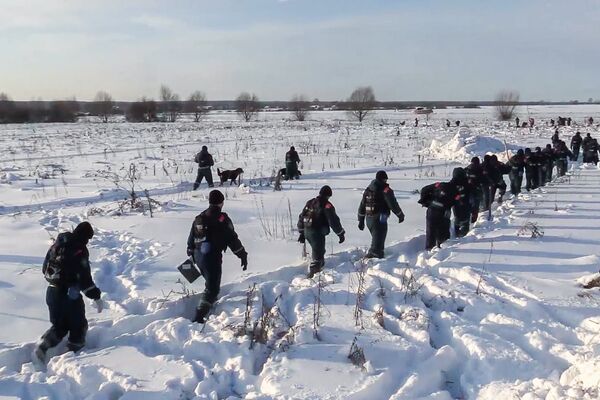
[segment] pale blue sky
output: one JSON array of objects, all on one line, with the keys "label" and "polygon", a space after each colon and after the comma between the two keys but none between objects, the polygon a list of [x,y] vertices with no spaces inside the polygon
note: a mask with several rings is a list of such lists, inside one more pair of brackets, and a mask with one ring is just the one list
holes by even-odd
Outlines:
[{"label": "pale blue sky", "polygon": [[288,100],[295,92],[326,100],[345,99],[356,86],[372,85],[379,100],[489,100],[501,89],[517,89],[524,100],[560,100],[600,98],[600,0],[594,0],[286,0],[61,0],[0,0],[0,89],[19,101],[33,98],[56,99],[74,96],[82,100],[90,100],[98,90],[106,90],[119,100],[134,100],[142,96],[157,97],[160,84],[164,83],[185,98],[194,90],[202,90],[213,100],[235,98],[240,91],[254,91],[262,100]]}]

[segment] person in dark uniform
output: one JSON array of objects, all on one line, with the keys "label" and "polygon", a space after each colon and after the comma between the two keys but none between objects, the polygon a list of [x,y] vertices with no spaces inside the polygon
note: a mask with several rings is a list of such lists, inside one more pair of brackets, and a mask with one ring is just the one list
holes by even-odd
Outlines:
[{"label": "person in dark uniform", "polygon": [[378,171],[375,178],[365,190],[358,211],[359,230],[364,230],[365,224],[365,220],[372,237],[371,245],[366,257],[369,258],[384,258],[384,253],[385,241],[387,234],[388,226],[387,221],[391,213],[394,213],[398,218],[400,224],[404,221],[404,213],[398,204],[393,191],[387,183],[388,177],[386,171]]},{"label": "person in dark uniform", "polygon": [[317,197],[308,201],[299,216],[297,225],[300,235],[298,241],[304,244],[306,240],[310,244],[312,251],[312,259],[309,269],[308,278],[312,278],[316,273],[321,272],[325,262],[324,258],[325,252],[326,237],[332,230],[339,238],[339,243],[345,242],[345,232],[333,205],[329,200],[332,195],[332,189],[326,185],[321,188]]},{"label": "person in dark uniform", "polygon": [[587,133],[585,138],[582,140],[583,162],[584,163],[591,163],[592,161],[592,155],[593,151],[592,151],[591,147],[593,143],[593,139],[590,134],[591,133]]},{"label": "person in dark uniform", "polygon": [[568,160],[574,156],[571,152],[567,147],[565,141],[559,141],[556,147],[555,154],[556,154],[557,176],[564,176],[568,169]]},{"label": "person in dark uniform", "polygon": [[571,149],[571,151],[573,154],[573,161],[577,161],[583,139],[581,136],[580,132],[576,132],[576,134],[572,137],[570,145]]},{"label": "person in dark uniform", "polygon": [[194,322],[204,323],[207,316],[212,306],[218,297],[221,282],[223,253],[228,247],[241,261],[242,270],[246,271],[248,263],[247,253],[238,237],[231,220],[226,213],[221,212],[225,200],[223,194],[218,190],[214,190],[209,193],[209,208],[194,218],[187,242],[187,255],[192,257],[205,280],[205,289],[196,310]]},{"label": "person in dark uniform", "polygon": [[516,117],[515,119],[516,127],[519,128],[520,128],[520,121],[519,117]]},{"label": "person in dark uniform", "polygon": [[553,171],[556,159],[556,155],[554,150],[551,144],[547,144],[545,148],[542,151],[545,157],[546,166],[545,177],[546,183],[550,183],[552,181]]},{"label": "person in dark uniform", "polygon": [[491,182],[490,201],[493,203],[496,193],[498,193],[498,204],[502,203],[504,194],[506,193],[507,186],[504,180],[503,175],[510,173],[510,167],[504,163],[499,161],[496,155],[491,155],[490,160],[489,166],[488,177]]},{"label": "person in dark uniform", "polygon": [[286,169],[286,173],[287,179],[299,179],[298,164],[300,163],[300,159],[298,154],[296,151],[294,146],[291,146],[289,151],[286,153],[285,157]]},{"label": "person in dark uniform", "polygon": [[450,238],[450,213],[453,206],[457,204],[459,197],[458,193],[454,184],[451,182],[437,182],[422,188],[419,202],[423,207],[427,207],[426,218],[426,250],[430,250],[437,246],[439,247],[441,244]]},{"label": "person in dark uniform", "polygon": [[551,141],[553,145],[554,145],[560,141],[559,135],[559,131],[557,128],[551,138]]},{"label": "person in dark uniform", "polygon": [[538,166],[537,157],[532,153],[530,148],[526,148],[524,154],[525,167],[526,185],[526,190],[529,191],[537,188],[539,185],[537,180],[539,175],[537,170]]},{"label": "person in dark uniform", "polygon": [[483,200],[483,192],[482,183],[484,179],[483,170],[481,166],[480,161],[478,157],[472,157],[471,162],[465,169],[469,184],[472,189],[472,197],[471,195],[472,202],[471,223],[476,223],[478,216],[480,207]]},{"label": "person in dark uniform", "polygon": [[46,293],[46,302],[49,309],[51,328],[43,334],[41,341],[35,350],[34,356],[44,363],[47,350],[58,345],[67,334],[69,335],[67,346],[70,351],[76,352],[84,347],[88,324],[85,314],[85,305],[81,294],[95,301],[98,312],[102,312],[101,292],[92,279],[87,244],[94,234],[92,226],[87,222],[81,222],[72,232],[66,232],[59,234],[55,242],[49,250],[45,258],[42,269],[45,278],[49,284]]},{"label": "person in dark uniform", "polygon": [[490,208],[493,201],[493,196],[491,196],[491,190],[493,183],[493,179],[489,176],[489,172],[492,170],[491,161],[491,155],[486,154],[483,159],[481,166],[482,170],[482,179],[481,183],[482,191],[482,203],[480,209],[482,211],[488,211]]},{"label": "person in dark uniform", "polygon": [[469,183],[465,170],[459,167],[453,170],[453,176],[451,182],[456,188],[457,195],[456,197],[456,201],[452,209],[454,218],[454,228],[456,237],[463,237],[468,233],[473,201],[472,200],[473,191],[472,187]]},{"label": "person in dark uniform", "polygon": [[511,157],[508,163],[510,168],[509,177],[511,185],[511,195],[517,196],[521,191],[522,183],[524,172],[525,163],[524,158],[524,153],[523,149],[519,149],[516,154]]},{"label": "person in dark uniform", "polygon": [[203,146],[200,152],[196,154],[195,158],[195,162],[198,163],[198,170],[196,180],[193,187],[193,190],[196,190],[200,185],[204,177],[208,183],[208,187],[214,187],[211,168],[214,164],[214,161],[212,155],[208,153],[207,146]]},{"label": "person in dark uniform", "polygon": [[541,151],[541,147],[537,146],[535,150],[534,154],[537,160],[538,166],[538,183],[541,187],[545,186],[546,182],[546,178],[547,164],[546,155]]}]

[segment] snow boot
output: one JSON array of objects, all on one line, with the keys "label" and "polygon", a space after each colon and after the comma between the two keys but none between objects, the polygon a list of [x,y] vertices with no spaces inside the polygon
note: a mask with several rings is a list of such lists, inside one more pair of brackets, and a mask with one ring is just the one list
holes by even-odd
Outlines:
[{"label": "snow boot", "polygon": [[202,301],[196,310],[195,318],[194,318],[193,322],[201,323],[205,323],[211,307],[211,304],[205,301]]}]

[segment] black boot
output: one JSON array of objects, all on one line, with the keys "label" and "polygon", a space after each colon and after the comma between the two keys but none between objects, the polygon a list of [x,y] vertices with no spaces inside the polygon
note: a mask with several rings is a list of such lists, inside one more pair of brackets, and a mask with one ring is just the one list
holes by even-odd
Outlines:
[{"label": "black boot", "polygon": [[203,301],[201,303],[196,310],[195,318],[194,318],[193,322],[201,323],[205,323],[207,317],[210,311],[211,305],[210,303]]}]

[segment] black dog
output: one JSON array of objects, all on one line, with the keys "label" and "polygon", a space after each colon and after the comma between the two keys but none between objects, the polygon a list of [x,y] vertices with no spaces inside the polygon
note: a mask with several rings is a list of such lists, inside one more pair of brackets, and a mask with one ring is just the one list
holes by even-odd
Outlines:
[{"label": "black dog", "polygon": [[226,181],[230,180],[230,185],[233,185],[234,181],[237,185],[241,185],[241,176],[244,172],[242,168],[238,168],[234,170],[228,170],[220,171],[218,167],[217,169],[217,173],[220,179],[221,185],[222,186]]}]

